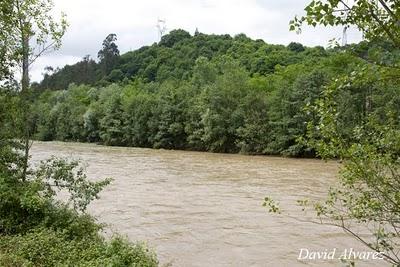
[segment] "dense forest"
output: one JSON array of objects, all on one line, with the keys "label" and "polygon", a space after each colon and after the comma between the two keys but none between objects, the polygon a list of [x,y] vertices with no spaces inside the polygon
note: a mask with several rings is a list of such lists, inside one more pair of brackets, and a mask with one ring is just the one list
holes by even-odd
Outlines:
[{"label": "dense forest", "polygon": [[[208,35],[196,32],[193,36],[183,30],[174,30],[162,37],[160,42],[120,55],[114,33],[107,36],[99,53],[98,63],[87,56],[80,62],[51,72],[51,67],[40,84],[33,84],[36,92],[34,109],[31,118],[31,129],[36,139],[89,142],[94,142],[108,145],[129,146],[236,153],[285,155],[292,156],[314,156],[314,151],[299,140],[307,131],[307,122],[313,121],[316,116],[310,108],[320,98],[324,88],[335,78],[367,66],[369,58],[384,46],[387,50],[394,49],[387,43],[362,42],[355,45],[325,49],[321,47],[306,47],[298,43],[291,43],[287,46],[266,44],[263,40],[253,40],[242,34],[232,37],[228,35]],[[337,100],[342,127],[340,131],[343,136],[351,136],[351,129],[361,121],[365,113],[374,113],[383,121],[388,108],[397,114],[400,110],[400,88],[381,88],[378,77],[370,76],[368,84],[353,85],[346,88]]]}]

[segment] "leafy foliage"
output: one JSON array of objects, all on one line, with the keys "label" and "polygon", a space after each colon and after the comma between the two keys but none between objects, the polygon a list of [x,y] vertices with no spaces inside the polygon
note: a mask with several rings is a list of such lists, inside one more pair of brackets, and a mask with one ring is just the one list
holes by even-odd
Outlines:
[{"label": "leafy foliage", "polygon": [[[317,152],[323,157],[339,156],[345,160],[341,171],[340,184],[330,190],[328,198],[325,203],[316,203],[315,208],[319,216],[325,221],[339,226],[356,237],[367,246],[381,253],[389,262],[399,265],[398,250],[400,244],[399,227],[400,211],[400,200],[399,196],[400,188],[400,143],[399,106],[392,109],[393,102],[382,103],[380,97],[372,97],[368,95],[362,99],[365,101],[359,104],[363,110],[362,116],[353,124],[350,132],[342,132],[341,127],[343,118],[341,113],[336,112],[338,105],[335,96],[351,90],[352,86],[359,87],[365,82],[364,86],[370,86],[370,81],[360,80],[353,81],[351,76],[339,80],[326,90],[324,98],[315,106],[319,119],[318,125],[309,124],[309,141],[311,145],[317,148]],[[383,81],[385,88],[396,87],[396,95],[399,95],[399,85],[397,81]],[[359,223],[357,229],[352,226],[353,222]],[[371,232],[369,236],[365,236],[365,232]],[[367,92],[371,95],[371,89]]]},{"label": "leafy foliage", "polygon": [[1,2],[0,9],[1,48],[0,51],[0,82],[5,78],[11,79],[12,67],[20,67],[22,71],[21,87],[24,92],[29,88],[29,68],[32,63],[45,52],[57,49],[61,46],[61,39],[65,32],[67,27],[67,23],[64,14],[61,14],[61,18],[58,22],[50,15],[53,7],[53,2],[50,0],[29,0],[23,1],[19,0],[11,1],[7,0]]},{"label": "leafy foliage", "polygon": [[57,231],[46,228],[38,228],[24,235],[6,236],[0,236],[0,264],[3,266],[104,266],[125,266],[152,267],[158,265],[155,255],[142,244],[133,244],[123,238],[117,236],[107,243],[101,237],[91,238],[71,238],[62,231]]},{"label": "leafy foliage", "polygon": [[[352,46],[353,51],[327,50],[320,48],[307,48],[293,42],[288,49],[280,46],[270,46],[258,41],[253,41],[244,36],[229,38],[225,36],[209,36],[201,35],[192,37],[185,35],[171,48],[163,46],[151,48],[168,53],[179,53],[182,43],[194,41],[202,36],[203,40],[224,38],[220,45],[226,43],[227,50],[223,53],[236,50],[236,46],[242,47],[235,53],[241,53],[243,46],[255,52],[254,59],[258,57],[265,58],[260,51],[265,50],[272,57],[282,54],[276,63],[271,63],[272,68],[266,71],[264,63],[255,68],[265,74],[251,72],[255,69],[253,62],[243,64],[240,58],[225,55],[209,59],[200,55],[195,61],[193,67],[186,69],[185,79],[177,80],[174,76],[168,75],[161,81],[150,82],[147,78],[132,77],[133,81],[125,81],[103,87],[71,84],[66,91],[44,90],[35,101],[36,110],[32,127],[36,131],[36,138],[40,140],[84,141],[123,146],[135,146],[172,149],[187,149],[218,152],[238,152],[252,154],[278,154],[292,156],[314,156],[314,149],[296,141],[298,137],[303,135],[307,132],[306,121],[314,121],[316,116],[306,111],[303,107],[312,105],[332,78],[358,68],[357,64],[362,62],[354,54],[353,50],[367,55],[373,51],[363,44]],[[343,132],[348,131],[348,125],[356,122],[355,116],[362,116],[363,109],[349,108],[364,97],[358,90],[348,91],[349,95],[340,99],[340,109],[344,115]],[[170,68],[169,61],[163,61],[160,67],[165,70]],[[145,47],[131,53],[142,53],[150,48]],[[375,98],[384,91],[380,89],[373,92]],[[292,55],[294,64],[288,62],[287,54]],[[175,74],[181,70],[173,69]],[[384,92],[382,97],[389,96]]]},{"label": "leafy foliage", "polygon": [[109,34],[105,39],[103,42],[102,48],[98,53],[98,57],[100,61],[100,65],[103,75],[108,75],[117,63],[119,55],[119,51],[117,46],[115,42],[116,42],[117,39],[116,34]]},{"label": "leafy foliage", "polygon": [[291,23],[291,30],[300,30],[301,25],[304,23],[315,26],[318,24],[326,26],[333,26],[342,25],[346,27],[353,25],[363,32],[364,36],[370,40],[383,39],[387,39],[394,43],[397,47],[400,45],[399,17],[400,18],[399,4],[397,0],[357,0],[350,2],[342,0],[326,0],[328,1],[313,0],[305,7],[306,15],[299,18],[296,17]]},{"label": "leafy foliage", "polygon": [[[399,77],[400,73],[398,66],[400,45],[398,24],[400,11],[397,1],[368,1],[362,0],[354,1],[350,7],[346,1],[332,1],[312,1],[306,8],[307,15],[292,22],[291,28],[296,29],[304,22],[313,25],[356,25],[369,40],[380,40],[370,43],[363,42],[357,47],[348,49],[358,56],[354,68],[338,76],[324,88],[323,95],[312,104],[307,106],[306,111],[314,116],[314,120],[308,120],[306,140],[301,143],[313,148],[319,156],[326,159],[336,157],[343,159],[343,164],[340,174],[339,184],[331,188],[326,201],[314,203],[314,208],[322,223],[339,226],[369,248],[379,252],[386,261],[396,266],[400,266],[400,193],[400,107],[399,103],[400,89]],[[274,201],[267,197],[264,203],[272,212],[280,212],[279,208]],[[303,200],[298,203],[304,207],[309,205],[308,200]],[[345,6],[343,10],[337,10],[341,5]],[[365,46],[371,46],[365,51]]]},{"label": "leafy foliage", "polygon": [[[322,53],[313,53],[322,48],[308,48],[294,42],[288,46],[268,44],[261,40],[252,40],[243,34],[233,37],[226,35],[208,35],[200,33],[193,36],[183,30],[174,30],[162,37],[161,41],[150,46],[145,46],[137,50],[128,52],[120,56],[116,43],[116,36],[112,33],[103,41],[103,47],[99,52],[100,63],[89,61],[87,57],[76,64],[59,69],[47,74],[37,88],[54,90],[67,89],[71,83],[104,86],[110,83],[129,81],[133,79],[141,79],[146,82],[162,82],[169,80],[187,81],[191,79],[196,62],[200,57],[215,62],[226,56],[232,58],[240,63],[251,75],[273,73],[276,65],[286,66],[290,64],[299,63],[310,55],[316,59],[326,56]],[[108,68],[104,69],[107,64]]]}]

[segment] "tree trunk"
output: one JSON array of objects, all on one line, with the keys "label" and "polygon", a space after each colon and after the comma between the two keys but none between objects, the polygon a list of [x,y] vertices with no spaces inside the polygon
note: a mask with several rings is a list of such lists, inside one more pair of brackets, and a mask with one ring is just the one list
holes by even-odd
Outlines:
[{"label": "tree trunk", "polygon": [[24,24],[24,29],[22,29],[22,34],[21,38],[22,44],[22,69],[21,88],[21,92],[22,100],[26,103],[23,103],[23,120],[24,125],[23,134],[24,152],[23,167],[22,180],[25,181],[26,179],[28,167],[30,145],[29,117],[28,91],[29,87],[29,50],[30,52],[29,42],[30,38],[28,28],[26,24]]},{"label": "tree trunk", "polygon": [[22,57],[22,71],[21,88],[22,92],[24,92],[28,89],[29,85],[29,34],[27,33],[23,33],[22,36],[22,40],[23,44],[22,46],[23,50]]}]

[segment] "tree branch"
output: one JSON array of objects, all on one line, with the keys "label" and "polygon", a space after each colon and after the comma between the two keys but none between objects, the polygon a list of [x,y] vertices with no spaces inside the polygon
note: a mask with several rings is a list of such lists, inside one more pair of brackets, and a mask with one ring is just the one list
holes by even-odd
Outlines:
[{"label": "tree branch", "polygon": [[399,21],[400,19],[387,5],[384,0],[378,0],[383,7],[395,20]]},{"label": "tree branch", "polygon": [[336,225],[341,228],[345,231],[350,234],[362,243],[371,249],[378,252],[390,262],[394,264],[399,264],[400,262],[395,259],[386,253],[381,252],[377,250],[377,249],[373,247],[363,239],[356,233],[351,230],[347,227],[345,225],[343,219],[341,225]]},{"label": "tree branch", "polygon": [[393,42],[395,45],[400,47],[400,44],[396,37],[392,34],[392,33],[386,26],[379,18],[375,13],[371,5],[369,8],[369,10],[371,15],[374,19],[381,27],[388,36]]},{"label": "tree branch", "polygon": [[38,58],[42,55],[49,49],[53,46],[55,45],[56,41],[54,41],[52,42],[41,50],[37,54],[32,57],[32,59],[30,59],[29,65],[33,64],[37,58]]},{"label": "tree branch", "polygon": [[348,3],[346,3],[342,0],[339,1],[343,4],[343,6],[347,8],[347,10],[351,10],[351,8],[346,4]]}]

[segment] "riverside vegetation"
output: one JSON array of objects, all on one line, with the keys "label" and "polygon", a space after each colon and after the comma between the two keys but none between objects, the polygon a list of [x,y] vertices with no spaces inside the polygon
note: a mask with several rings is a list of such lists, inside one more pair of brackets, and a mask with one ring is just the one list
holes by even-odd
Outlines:
[{"label": "riverside vegetation", "polygon": [[[110,34],[103,43],[98,63],[86,57],[82,61],[47,74],[41,84],[34,84],[33,106],[30,119],[31,131],[38,140],[51,140],[93,142],[110,145],[193,150],[217,152],[303,156],[315,156],[314,149],[297,141],[298,137],[306,134],[308,121],[316,122],[317,116],[304,107],[311,106],[323,95],[323,90],[336,78],[369,66],[368,59],[383,47],[389,51],[395,51],[389,42],[377,41],[327,49],[320,47],[309,48],[297,43],[292,43],[287,46],[268,44],[261,40],[253,40],[242,34],[232,37],[228,35],[208,35],[197,32],[192,36],[184,30],[175,30],[162,37],[160,42],[120,55],[115,43],[116,35]],[[340,135],[350,138],[352,128],[363,120],[365,114],[373,112],[381,123],[386,121],[385,112],[390,110],[397,115],[400,109],[400,99],[399,88],[394,86],[384,87],[376,75],[369,78],[369,84],[350,84],[337,100],[341,123]]]}]

